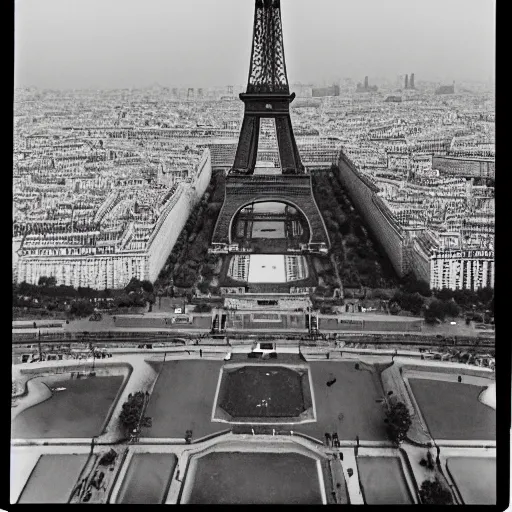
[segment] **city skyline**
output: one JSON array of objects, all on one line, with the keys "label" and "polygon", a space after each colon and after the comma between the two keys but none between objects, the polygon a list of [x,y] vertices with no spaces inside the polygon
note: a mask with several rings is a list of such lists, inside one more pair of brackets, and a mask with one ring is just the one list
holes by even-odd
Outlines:
[{"label": "city skyline", "polygon": [[[157,0],[146,2],[125,1],[121,4],[115,1],[49,0],[37,3],[31,0],[18,0],[15,5],[15,86],[59,89],[78,88],[115,88],[180,85],[215,86],[246,83],[253,7],[251,1],[220,0],[216,2],[193,0],[181,4],[177,15],[176,3]],[[414,72],[417,80],[440,82],[493,81],[495,69],[495,3],[480,0],[416,3],[413,10],[404,0],[391,0],[386,2],[342,0],[317,0],[313,9],[303,0],[283,0],[285,56],[290,83],[328,83],[349,77],[361,82],[365,75],[395,82],[398,75]]]}]

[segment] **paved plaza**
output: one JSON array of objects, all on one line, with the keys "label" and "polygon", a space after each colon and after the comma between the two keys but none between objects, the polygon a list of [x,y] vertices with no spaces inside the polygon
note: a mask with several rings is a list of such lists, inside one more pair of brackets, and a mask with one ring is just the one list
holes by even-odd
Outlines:
[{"label": "paved plaza", "polygon": [[168,438],[184,438],[187,430],[192,430],[194,440],[226,429],[225,424],[211,422],[212,411],[220,369],[222,365],[222,361],[178,360],[164,363],[154,388],[145,414],[152,418],[152,427],[143,431],[143,437]]}]

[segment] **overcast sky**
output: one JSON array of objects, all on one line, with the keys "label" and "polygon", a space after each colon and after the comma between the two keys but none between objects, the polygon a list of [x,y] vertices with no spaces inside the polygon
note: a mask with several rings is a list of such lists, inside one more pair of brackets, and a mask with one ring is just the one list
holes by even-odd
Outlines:
[{"label": "overcast sky", "polygon": [[[15,0],[15,82],[16,87],[33,86],[45,88],[142,87],[157,83],[163,86],[186,85],[201,87],[247,83],[255,0]],[[495,0],[281,0],[281,6],[288,81],[321,84],[348,77],[361,82],[365,74],[374,79],[385,77],[393,80],[399,75],[414,72],[417,80],[450,81],[478,80],[487,81],[495,76]]]}]

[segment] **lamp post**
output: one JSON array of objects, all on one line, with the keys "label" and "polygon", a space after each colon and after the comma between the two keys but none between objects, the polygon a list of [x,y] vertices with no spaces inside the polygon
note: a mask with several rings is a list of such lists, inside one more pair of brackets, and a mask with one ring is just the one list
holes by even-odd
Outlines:
[{"label": "lamp post", "polygon": [[90,341],[89,348],[92,354],[93,359],[93,363],[91,373],[94,373],[95,369],[95,352],[94,347],[92,343]]},{"label": "lamp post", "polygon": [[43,360],[42,359],[42,355],[41,338],[41,333],[39,329],[38,334],[38,343],[39,357],[39,361]]}]

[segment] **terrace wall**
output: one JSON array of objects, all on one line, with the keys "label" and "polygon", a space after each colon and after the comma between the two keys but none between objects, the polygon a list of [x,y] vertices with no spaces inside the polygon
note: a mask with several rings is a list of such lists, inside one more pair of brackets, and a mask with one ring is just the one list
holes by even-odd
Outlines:
[{"label": "terrace wall", "polygon": [[261,316],[261,313],[244,313],[241,312],[229,314],[227,322],[227,328],[236,330],[245,329],[249,330],[268,329],[295,329],[304,330],[306,327],[304,313],[290,314],[274,313],[276,319],[272,321],[266,321],[262,318],[258,319],[258,315]]},{"label": "terrace wall", "polygon": [[199,316],[194,315],[189,323],[173,323],[171,320],[171,316],[167,317],[156,317],[142,316],[138,317],[134,316],[116,316],[116,327],[131,328],[145,328],[168,329],[211,329],[211,314],[208,314]]},{"label": "terrace wall", "polygon": [[318,324],[320,331],[324,330],[355,331],[359,330],[364,331],[371,331],[410,332],[418,332],[422,330],[423,320],[419,319],[412,319],[409,321],[401,321],[385,320],[381,321],[372,319],[352,319],[344,320],[343,317],[336,317],[318,316]]}]

